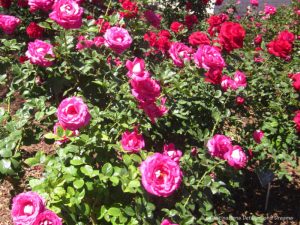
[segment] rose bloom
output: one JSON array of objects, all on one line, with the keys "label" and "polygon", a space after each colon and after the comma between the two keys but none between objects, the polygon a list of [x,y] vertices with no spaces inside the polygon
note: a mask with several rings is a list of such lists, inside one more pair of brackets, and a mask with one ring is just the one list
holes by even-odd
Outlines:
[{"label": "rose bloom", "polygon": [[243,105],[245,101],[246,100],[242,97],[238,96],[236,98],[236,103],[239,105]]},{"label": "rose bloom", "polygon": [[57,116],[60,124],[65,128],[72,131],[75,131],[80,128],[87,125],[89,122],[91,118],[89,111],[87,106],[80,97],[71,97],[64,99],[60,104],[57,110]]},{"label": "rose bloom", "polygon": [[265,5],[264,11],[266,15],[271,15],[275,14],[277,10],[276,7],[275,7],[271,5]]},{"label": "rose bloom", "polygon": [[264,132],[260,130],[255,130],[253,133],[253,138],[256,143],[261,143],[261,141],[264,136]]},{"label": "rose bloom", "polygon": [[257,7],[259,5],[259,1],[257,0],[250,0],[250,2],[252,5]]},{"label": "rose bloom", "polygon": [[207,147],[209,152],[211,156],[216,157],[223,159],[224,159],[224,154],[229,151],[232,150],[232,146],[231,139],[228,137],[224,135],[215,134],[207,143]]},{"label": "rose bloom", "polygon": [[215,33],[220,31],[221,25],[223,23],[229,19],[229,16],[223,13],[222,13],[218,15],[213,15],[209,17],[207,21],[209,25],[208,32],[212,37]]},{"label": "rose bloom", "polygon": [[156,80],[149,78],[145,78],[147,79],[139,80],[131,80],[130,82],[132,89],[132,94],[137,100],[142,101],[153,101],[160,95],[161,91],[161,89],[159,84]]},{"label": "rose bloom", "polygon": [[230,77],[226,75],[223,75],[221,81],[221,87],[223,91],[227,91],[229,87],[231,89],[232,89],[236,87],[234,80]]},{"label": "rose bloom", "polygon": [[172,58],[174,64],[179,67],[183,67],[186,62],[190,60],[192,52],[192,49],[180,42],[173,42],[169,50],[170,57]]},{"label": "rose bloom", "polygon": [[110,48],[115,52],[118,54],[120,54],[122,53],[131,46],[132,40],[132,39],[127,30],[123,28],[117,27],[112,27],[108,29],[107,29],[103,37],[104,37],[105,41],[105,45]]},{"label": "rose bloom", "polygon": [[80,51],[81,50],[88,48],[91,48],[93,46],[94,42],[93,40],[89,40],[85,38],[87,37],[80,35],[78,38],[78,43],[76,45],[76,49]]},{"label": "rose bloom", "polygon": [[15,30],[17,26],[21,23],[21,20],[18,18],[13,16],[0,14],[0,29],[2,29],[5,34],[12,34]]},{"label": "rose bloom", "polygon": [[144,16],[149,23],[156,28],[159,28],[160,27],[161,19],[162,19],[161,15],[155,13],[155,12],[151,10],[147,10],[144,12]]},{"label": "rose bloom", "polygon": [[155,153],[152,155],[147,157],[147,159],[141,163],[140,169],[142,177],[142,183],[146,191],[154,195],[163,197],[167,197],[173,194],[179,187],[181,183],[182,179],[182,173],[179,164],[174,161],[168,156],[159,153]]},{"label": "rose bloom", "polygon": [[221,54],[217,48],[209,45],[201,45],[198,49],[196,53],[194,55],[194,61],[197,67],[207,69],[205,70],[210,70],[210,69],[214,70],[218,69],[222,70],[225,66],[225,62]]},{"label": "rose bloom", "polygon": [[205,81],[206,81],[215,85],[217,85],[221,84],[222,78],[222,70],[220,69],[210,69],[209,71],[205,73]]},{"label": "rose bloom", "polygon": [[50,57],[54,58],[55,56],[52,49],[53,49],[53,46],[50,44],[46,42],[37,39],[33,42],[29,42],[28,45],[28,49],[25,54],[29,59],[32,64],[35,64],[40,66],[47,67],[52,65],[52,61],[50,61],[45,57]]},{"label": "rose bloom", "polygon": [[256,36],[254,40],[254,44],[258,46],[260,46],[260,45],[262,42],[262,35],[260,34]]},{"label": "rose bloom", "polygon": [[46,12],[52,9],[53,3],[54,5],[54,0],[28,0],[28,4],[30,7],[30,12],[32,12],[32,13],[36,11],[37,10],[41,10]]},{"label": "rose bloom", "polygon": [[287,60],[290,58],[290,54],[292,53],[293,48],[292,44],[288,41],[283,40],[279,39],[276,39],[267,44],[267,48],[269,53],[273,55],[281,58]]},{"label": "rose bloom", "polygon": [[136,17],[138,12],[138,8],[137,3],[133,2],[132,2],[129,0],[120,0],[121,4],[122,2],[122,9],[123,7],[124,11],[120,12],[121,17],[128,18],[132,18]]},{"label": "rose bloom", "polygon": [[32,225],[62,225],[62,219],[55,214],[55,213],[50,210],[45,210],[45,211],[39,214],[36,218],[36,219]]},{"label": "rose bloom", "polygon": [[216,0],[215,5],[217,5],[217,6],[222,4],[223,2],[223,0]]},{"label": "rose bloom", "polygon": [[247,157],[246,155],[243,151],[241,147],[237,145],[234,145],[229,151],[224,154],[224,159],[227,160],[228,164],[233,167],[237,169],[240,169],[245,167],[247,163]]},{"label": "rose bloom", "polygon": [[18,195],[13,198],[11,213],[12,218],[15,225],[32,225],[35,220],[37,216],[45,210],[45,204],[44,200],[41,196],[34,192],[26,192]]},{"label": "rose bloom", "polygon": [[299,110],[295,112],[295,117],[293,118],[294,124],[295,122],[297,132],[300,133],[300,110]]},{"label": "rose bloom", "polygon": [[174,161],[178,163],[179,163],[180,159],[182,155],[182,151],[175,148],[175,145],[172,143],[168,144],[165,144],[163,147],[163,155],[167,155],[168,156]]},{"label": "rose bloom", "polygon": [[293,43],[295,39],[295,35],[287,30],[283,30],[285,31],[281,31],[278,35],[278,39],[290,42],[291,43]]},{"label": "rose bloom", "polygon": [[242,72],[240,71],[236,71],[234,75],[234,79],[233,77],[235,88],[244,87],[248,86],[247,85],[246,75]]},{"label": "rose bloom", "polygon": [[61,26],[66,29],[76,29],[80,28],[82,24],[82,20],[83,8],[79,6],[76,2],[77,1],[69,0],[60,0],[55,3],[53,7],[53,11],[49,14],[49,18],[53,20]]},{"label": "rose bloom", "polygon": [[26,32],[29,38],[37,39],[42,37],[43,36],[43,32],[45,30],[37,24],[38,23],[32,22],[27,26],[26,31]]},{"label": "rose bloom", "polygon": [[186,15],[185,18],[185,23],[188,28],[188,29],[192,29],[194,25],[198,23],[198,19],[196,15]]},{"label": "rose bloom", "polygon": [[224,22],[221,26],[220,32],[219,35],[220,43],[226,51],[230,52],[235,49],[241,48],[243,47],[243,43],[246,33],[244,29],[239,23],[229,22]]},{"label": "rose bloom", "polygon": [[295,90],[299,92],[300,92],[300,72],[293,74],[289,74],[289,76],[292,80],[293,82],[292,84]]},{"label": "rose bloom", "polygon": [[164,219],[161,223],[161,225],[177,225],[179,224],[174,224],[167,219]]},{"label": "rose bloom", "polygon": [[139,102],[139,108],[143,109],[143,110],[145,113],[150,119],[152,123],[155,123],[157,118],[159,118],[163,116],[168,113],[168,109],[165,105],[166,101],[166,98],[161,98],[160,101],[160,105],[157,105],[155,101],[151,101]]},{"label": "rose bloom", "polygon": [[192,33],[189,37],[189,44],[194,45],[192,46],[206,45],[210,45],[210,41],[208,37],[205,33],[201,32],[196,32]]},{"label": "rose bloom", "polygon": [[[65,133],[66,129],[66,128],[62,126],[58,121],[54,126],[53,130],[54,134],[58,135],[58,128],[61,127]],[[69,139],[65,134],[62,138],[61,136],[61,139],[56,141],[55,143],[58,145],[60,145],[70,140]],[[77,136],[79,135],[79,131],[77,130],[73,131],[72,130],[72,135],[70,136]]]},{"label": "rose bloom", "polygon": [[127,131],[122,134],[121,144],[124,150],[131,153],[138,153],[141,149],[145,147],[145,143],[142,135],[138,133],[138,131],[136,127],[133,132],[131,132]]},{"label": "rose bloom", "polygon": [[17,6],[22,8],[26,8],[28,5],[28,0],[18,0],[17,2]]},{"label": "rose bloom", "polygon": [[150,73],[147,71],[145,71],[145,64],[144,60],[136,57],[133,61],[127,60],[126,63],[126,68],[128,69],[127,76],[132,79],[141,80],[145,79],[146,78],[150,77]]},{"label": "rose bloom", "polygon": [[13,0],[0,0],[0,6],[6,9],[9,9],[11,5],[12,1]]},{"label": "rose bloom", "polygon": [[182,23],[175,21],[176,22],[172,22],[171,26],[170,24],[170,28],[174,33],[178,33],[184,29],[184,25]]}]

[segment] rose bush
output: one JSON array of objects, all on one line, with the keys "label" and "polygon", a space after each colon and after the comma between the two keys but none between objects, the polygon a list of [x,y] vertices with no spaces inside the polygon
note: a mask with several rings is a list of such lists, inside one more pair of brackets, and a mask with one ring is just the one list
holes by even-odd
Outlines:
[{"label": "rose bush", "polygon": [[[159,5],[149,1],[132,0],[112,1],[30,1],[2,4],[0,19],[0,87],[1,92],[0,117],[0,177],[10,176],[16,179],[26,167],[41,168],[40,176],[27,178],[28,187],[43,197],[31,194],[22,201],[13,200],[12,211],[12,220],[25,224],[41,223],[64,224],[203,224],[222,223],[218,210],[219,204],[234,203],[233,192],[244,188],[244,182],[250,174],[272,171],[278,179],[292,179],[291,175],[283,165],[287,163],[295,168],[299,154],[300,110],[299,99],[299,35],[298,30],[300,2],[295,1],[288,7],[274,9],[270,7],[264,12],[257,12],[256,1],[251,1],[254,7],[241,17],[229,11],[215,15],[204,15],[203,10],[209,1],[198,1],[168,0]],[[260,224],[263,218],[252,217],[253,223]],[[45,146],[51,146],[51,153],[47,152]],[[236,223],[235,218],[230,218],[232,223]],[[34,149],[26,154],[26,149]]]}]

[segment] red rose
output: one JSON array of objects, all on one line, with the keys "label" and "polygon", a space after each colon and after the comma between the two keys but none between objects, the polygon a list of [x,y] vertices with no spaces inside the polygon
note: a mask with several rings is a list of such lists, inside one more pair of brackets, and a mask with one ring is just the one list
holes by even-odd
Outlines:
[{"label": "red rose", "polygon": [[299,92],[300,92],[300,72],[299,72],[295,74],[289,74],[289,77],[292,79],[293,83],[294,84],[292,84],[295,90]]},{"label": "red rose", "polygon": [[196,15],[186,15],[185,18],[185,22],[186,26],[190,29],[192,29],[193,26],[198,23],[198,19]]},{"label": "red rose", "polygon": [[244,29],[239,23],[229,22],[224,22],[221,27],[219,35],[220,42],[222,46],[225,50],[229,52],[235,49],[242,48],[243,46],[243,42],[246,33]]},{"label": "red rose", "polygon": [[205,74],[206,78],[205,79],[206,81],[216,85],[221,84],[222,76],[222,71],[218,69],[214,70],[210,70],[206,73]]},{"label": "red rose", "polygon": [[144,41],[146,41],[150,43],[148,44],[152,47],[155,45],[156,41],[156,35],[155,33],[150,31],[151,32],[146,33],[144,36]]},{"label": "red rose", "polygon": [[10,8],[12,1],[13,0],[0,0],[0,6],[6,9]]},{"label": "red rose", "polygon": [[104,34],[108,28],[109,29],[111,27],[109,22],[108,22],[101,18],[100,18],[94,23],[98,25],[99,29],[99,33],[103,33]]},{"label": "red rose", "polygon": [[26,32],[29,37],[30,38],[37,39],[42,37],[43,35],[43,33],[44,29],[34,22],[31,22],[26,29]]},{"label": "red rose", "polygon": [[261,44],[262,40],[262,35],[260,34],[256,36],[254,40],[255,45],[259,46]]},{"label": "red rose", "polygon": [[175,21],[174,23],[173,21],[170,27],[171,30],[175,33],[177,33],[184,29],[184,25],[182,23],[178,22]]},{"label": "red rose", "polygon": [[28,6],[28,0],[18,0],[17,3],[18,6],[22,8],[24,8]]},{"label": "red rose", "polygon": [[296,129],[299,134],[300,132],[300,110],[299,110],[295,112],[296,114],[293,120],[296,126]]},{"label": "red rose", "polygon": [[223,2],[223,0],[216,0],[215,5],[221,5]]},{"label": "red rose", "polygon": [[210,45],[210,41],[208,37],[205,33],[201,32],[196,32],[192,33],[189,37],[189,44],[194,45],[192,46],[197,46],[202,44],[206,45]]},{"label": "red rose", "polygon": [[293,43],[295,39],[295,35],[292,33],[286,30],[285,30],[281,32],[280,32],[278,36],[278,39],[290,42],[291,43]]},{"label": "red rose", "polygon": [[208,32],[212,37],[215,33],[220,31],[220,25],[229,19],[228,15],[227,15],[223,13],[222,13],[218,15],[213,15],[209,17],[207,21],[209,25]]},{"label": "red rose", "polygon": [[27,56],[20,56],[19,58],[19,62],[22,64],[29,59],[28,58]]},{"label": "red rose", "polygon": [[289,42],[284,40],[276,39],[267,44],[268,51],[269,53],[286,60],[288,60],[290,55],[292,51],[292,44]]},{"label": "red rose", "polygon": [[120,15],[125,18],[132,18],[136,17],[138,12],[138,8],[136,3],[132,2],[129,0],[121,0],[118,2],[122,3],[122,8],[125,10],[122,12],[120,12]]}]

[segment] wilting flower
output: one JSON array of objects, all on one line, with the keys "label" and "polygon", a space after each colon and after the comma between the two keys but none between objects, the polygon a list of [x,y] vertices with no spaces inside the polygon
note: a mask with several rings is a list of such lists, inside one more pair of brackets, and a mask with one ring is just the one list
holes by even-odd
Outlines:
[{"label": "wilting flower", "polygon": [[12,34],[15,30],[17,26],[21,23],[21,20],[19,18],[12,16],[8,15],[4,15],[0,14],[0,29],[2,29],[4,33],[8,34]]},{"label": "wilting flower", "polygon": [[57,110],[57,116],[60,124],[67,129],[70,130],[74,131],[88,124],[91,118],[89,111],[87,106],[80,97],[71,97],[64,99],[60,104]]},{"label": "wilting flower", "polygon": [[181,150],[175,148],[175,145],[172,143],[168,144],[165,144],[163,148],[163,154],[168,156],[173,160],[178,163],[179,163],[180,159],[182,155],[182,154]]},{"label": "wilting flower", "polygon": [[107,29],[103,37],[104,37],[105,41],[105,45],[112,49],[112,50],[118,54],[120,54],[122,53],[131,46],[132,40],[132,39],[127,30],[123,28],[119,27],[112,27],[108,29]]},{"label": "wilting flower", "polygon": [[131,132],[127,131],[122,134],[121,144],[124,150],[128,152],[136,153],[140,151],[141,149],[145,147],[145,143],[142,134],[139,134],[137,128],[135,128],[133,132]]},{"label": "wilting flower", "polygon": [[189,61],[191,57],[192,49],[182,43],[178,42],[174,42],[173,44],[172,42],[170,49],[169,48],[169,53],[172,59],[174,64],[179,67],[183,67],[185,63],[185,62]]},{"label": "wilting flower", "polygon": [[167,197],[174,193],[179,187],[181,183],[182,179],[182,173],[179,164],[174,161],[168,156],[159,153],[155,153],[152,155],[147,157],[147,159],[141,163],[140,169],[142,177],[142,183],[147,192],[157,196]]},{"label": "wilting flower", "polygon": [[245,167],[247,163],[247,157],[246,155],[243,151],[241,147],[237,145],[234,145],[229,151],[224,154],[224,159],[227,160],[228,164],[233,167],[237,169],[240,169]]},{"label": "wilting flower", "polygon": [[61,26],[66,29],[76,29],[80,28],[82,24],[82,20],[83,8],[79,6],[77,2],[72,0],[60,0],[54,3],[53,10],[49,15],[50,19],[54,20],[56,22]]},{"label": "wilting flower", "polygon": [[41,196],[34,192],[26,192],[18,195],[13,198],[12,208],[11,213],[13,221],[15,225],[32,225],[35,220],[37,216],[45,210],[45,204],[44,200]]},{"label": "wilting flower", "polygon": [[261,143],[261,141],[264,136],[264,132],[260,130],[257,130],[253,132],[253,139],[254,139],[256,143]]},{"label": "wilting flower", "polygon": [[62,219],[55,214],[55,213],[50,210],[45,210],[45,211],[39,214],[36,219],[32,225],[62,225]]},{"label": "wilting flower", "polygon": [[207,70],[222,70],[225,66],[225,62],[221,54],[217,48],[209,45],[201,45],[198,49],[194,55],[194,61],[197,67],[206,69]]},{"label": "wilting flower", "polygon": [[54,58],[55,56],[53,52],[53,46],[50,44],[46,42],[37,39],[33,42],[29,42],[28,45],[28,49],[25,54],[29,59],[32,64],[35,64],[40,66],[47,67],[52,65],[52,61],[51,61],[47,58]]},{"label": "wilting flower", "polygon": [[223,159],[224,159],[224,154],[232,149],[232,145],[231,140],[230,138],[224,135],[215,134],[207,143],[207,147],[209,152],[213,157],[217,157]]}]

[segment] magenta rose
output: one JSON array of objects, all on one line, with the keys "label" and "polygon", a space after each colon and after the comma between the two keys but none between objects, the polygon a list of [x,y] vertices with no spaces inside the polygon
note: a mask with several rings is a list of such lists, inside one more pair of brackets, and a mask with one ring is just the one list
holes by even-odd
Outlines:
[{"label": "magenta rose", "polygon": [[45,210],[45,211],[39,214],[36,218],[36,219],[32,225],[62,225],[62,219],[55,214],[55,213],[50,210]]},{"label": "magenta rose", "polygon": [[37,10],[42,10],[46,12],[52,9],[53,3],[54,5],[54,0],[28,0],[28,4],[30,7],[30,12],[35,12]]},{"label": "magenta rose", "polygon": [[245,154],[240,146],[236,145],[234,146],[233,146],[231,150],[230,150],[224,154],[224,159],[227,160],[228,164],[233,167],[237,169],[240,169],[245,167],[247,163],[247,158],[246,154]]},{"label": "magenta rose", "polygon": [[26,192],[18,195],[13,198],[11,213],[12,218],[15,225],[32,225],[35,220],[37,216],[45,210],[45,204],[44,200],[41,196],[34,192]]},{"label": "magenta rose", "polygon": [[107,29],[103,37],[104,37],[105,41],[105,45],[110,48],[115,52],[118,54],[120,54],[122,53],[131,46],[132,40],[132,39],[127,30],[123,28],[119,27],[112,27],[108,29]]},{"label": "magenta rose", "polygon": [[209,152],[212,156],[224,159],[224,154],[229,151],[232,150],[232,146],[231,139],[228,137],[224,135],[215,134],[207,143],[207,147]]},{"label": "magenta rose", "polygon": [[128,152],[135,153],[139,152],[141,149],[145,147],[145,143],[142,135],[138,133],[138,131],[136,127],[133,132],[131,132],[127,131],[122,134],[121,144],[124,150]]},{"label": "magenta rose", "polygon": [[15,30],[17,26],[21,23],[21,20],[19,18],[12,16],[8,15],[4,15],[0,14],[0,29],[2,29],[5,34],[12,34]]},{"label": "magenta rose", "polygon": [[221,54],[218,49],[212,46],[208,45],[201,45],[198,49],[196,53],[194,55],[194,60],[197,67],[206,69],[207,70],[222,70],[225,66],[225,62]]},{"label": "magenta rose", "polygon": [[179,163],[181,156],[182,158],[182,154],[181,150],[175,148],[175,145],[172,143],[168,144],[165,144],[163,147],[163,154],[168,156],[174,161],[178,163]]},{"label": "magenta rose", "polygon": [[159,118],[167,114],[168,110],[169,109],[165,106],[166,100],[166,98],[161,98],[160,101],[160,105],[157,105],[156,102],[152,101],[148,101],[144,102],[143,101],[139,103],[139,108],[143,109],[145,113],[150,119],[152,123],[155,123],[157,118]]},{"label": "magenta rose", "polygon": [[300,132],[300,110],[299,110],[295,112],[295,117],[294,115],[293,121],[295,124],[296,130],[299,134]]},{"label": "magenta rose", "polygon": [[235,87],[235,83],[233,79],[230,77],[226,75],[223,75],[221,81],[221,87],[223,91],[227,91],[228,89],[232,89],[232,87]]},{"label": "magenta rose", "polygon": [[60,0],[55,3],[53,7],[53,11],[49,14],[50,19],[54,20],[56,22],[61,26],[66,29],[76,29],[80,28],[82,24],[82,20],[83,8],[79,6],[76,2],[77,1],[69,0]]},{"label": "magenta rose", "polygon": [[277,10],[275,6],[271,5],[265,5],[264,11],[266,15],[271,15],[275,14]]},{"label": "magenta rose", "polygon": [[240,71],[236,71],[234,75],[234,78],[233,78],[235,85],[236,88],[242,87],[246,87],[247,85],[246,75],[242,72]]},{"label": "magenta rose", "polygon": [[50,44],[46,42],[37,39],[33,42],[29,42],[28,47],[28,49],[25,54],[29,59],[32,64],[41,65],[39,66],[47,67],[52,65],[52,61],[50,61],[47,57],[49,58],[50,57],[54,58],[55,56],[53,52],[53,46]]},{"label": "magenta rose", "polygon": [[132,94],[137,100],[142,101],[154,101],[160,94],[160,87],[159,83],[155,80],[150,78],[147,78],[143,80],[132,80],[130,81],[132,88]]},{"label": "magenta rose", "polygon": [[143,59],[138,58],[134,58],[134,60],[133,61],[127,60],[126,63],[126,68],[128,69],[127,76],[132,79],[137,80],[142,80],[146,78],[150,77],[150,73],[147,71],[145,71],[145,63]]},{"label": "magenta rose", "polygon": [[147,192],[157,196],[167,197],[174,193],[179,187],[181,183],[182,179],[182,173],[179,164],[174,161],[168,156],[159,153],[155,153],[152,155],[147,157],[147,159],[141,163],[140,169],[142,177],[142,183]]},{"label": "magenta rose", "polygon": [[250,0],[250,2],[252,5],[257,7],[259,5],[259,1],[257,0]]},{"label": "magenta rose", "polygon": [[88,124],[91,118],[89,111],[87,106],[80,97],[70,97],[65,99],[60,103],[60,104],[57,110],[57,114],[59,122],[62,126],[69,130],[75,131],[76,130]]},{"label": "magenta rose", "polygon": [[164,219],[161,223],[161,225],[177,225],[179,224],[174,224],[170,221],[168,219]]},{"label": "magenta rose", "polygon": [[253,139],[254,139],[256,143],[261,143],[261,141],[264,136],[264,132],[260,130],[257,130],[253,132]]},{"label": "magenta rose", "polygon": [[173,44],[172,42],[170,49],[169,48],[169,53],[172,59],[174,64],[179,67],[183,67],[186,62],[190,60],[192,52],[192,49],[182,43],[178,42],[174,42]]}]

